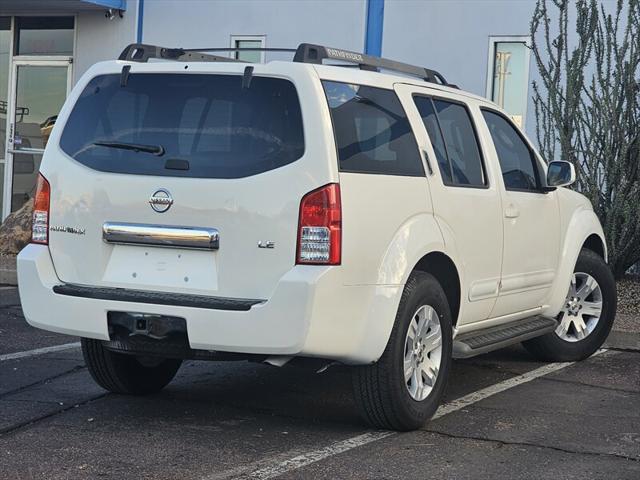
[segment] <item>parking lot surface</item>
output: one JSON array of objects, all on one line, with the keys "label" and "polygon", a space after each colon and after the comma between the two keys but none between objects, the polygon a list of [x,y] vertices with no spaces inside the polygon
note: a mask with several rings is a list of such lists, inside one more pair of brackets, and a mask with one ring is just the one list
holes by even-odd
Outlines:
[{"label": "parking lot surface", "polygon": [[95,385],[85,367],[76,339],[33,329],[23,320],[16,288],[0,288],[0,479],[87,479],[92,478],[224,479],[245,478],[320,479],[465,478],[520,479],[540,478],[573,479],[595,478],[640,479],[640,353],[626,337],[618,335],[601,353],[581,363],[549,365],[537,362],[519,346],[468,360],[455,362],[445,403],[434,420],[419,431],[402,434],[369,430],[358,418],[351,396],[349,370],[345,367],[333,367],[321,374],[295,367],[277,367],[245,362],[185,362],[175,380],[161,393],[146,397],[131,397],[109,394]]}]

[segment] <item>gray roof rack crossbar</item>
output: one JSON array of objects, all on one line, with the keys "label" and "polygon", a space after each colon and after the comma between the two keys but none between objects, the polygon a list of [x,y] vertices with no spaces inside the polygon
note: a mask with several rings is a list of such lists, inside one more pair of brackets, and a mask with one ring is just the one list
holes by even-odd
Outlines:
[{"label": "gray roof rack crossbar", "polygon": [[245,51],[296,52],[296,49],[284,48],[256,48],[252,47],[222,48],[167,48],[153,45],[143,44],[129,44],[122,52],[119,57],[119,60],[142,62],[146,62],[151,58],[181,61],[231,62],[241,62],[241,60],[224,56],[210,55],[201,52],[228,52]]},{"label": "gray roof rack crossbar", "polygon": [[200,50],[176,48],[167,48],[159,46],[135,43],[127,46],[119,56],[119,60],[139,62],[144,63],[153,58],[178,61],[209,62],[239,62],[241,61],[233,58],[200,53]]},{"label": "gray roof rack crossbar", "polygon": [[293,61],[303,63],[322,64],[324,60],[333,60],[355,65],[364,70],[377,71],[383,69],[418,77],[428,82],[455,87],[447,82],[445,78],[438,72],[434,70],[388,59],[340,49],[305,43],[299,45],[297,49],[281,48],[255,48],[251,47],[225,48],[192,48],[188,49],[178,48],[168,48],[152,45],[135,43],[126,47],[119,56],[119,60],[145,62],[152,58],[179,61],[228,62],[243,62],[238,59],[204,53],[203,52],[267,51],[274,52],[295,52]]},{"label": "gray roof rack crossbar", "polygon": [[356,64],[362,69],[376,71],[384,69],[419,77],[430,83],[435,83],[445,85],[449,85],[445,78],[437,71],[400,62],[384,58],[371,56],[360,53],[318,45],[303,43],[298,48],[294,57],[294,62],[322,64],[325,59],[340,61]]}]

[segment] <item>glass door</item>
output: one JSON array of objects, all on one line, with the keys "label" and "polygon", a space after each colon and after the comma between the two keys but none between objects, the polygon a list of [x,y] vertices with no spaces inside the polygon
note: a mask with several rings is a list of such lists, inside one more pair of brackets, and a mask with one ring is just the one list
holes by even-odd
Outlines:
[{"label": "glass door", "polygon": [[3,211],[4,188],[5,182],[5,168],[6,160],[5,155],[6,139],[6,135],[9,122],[8,112],[9,98],[9,74],[11,67],[11,47],[12,43],[11,30],[11,17],[0,17],[0,224],[4,218]]},{"label": "glass door", "polygon": [[4,197],[9,204],[4,206],[5,215],[19,209],[34,195],[38,172],[44,150],[56,119],[69,91],[71,78],[71,63],[67,60],[13,60],[12,89],[10,100],[10,117],[12,121],[9,127],[7,147],[7,168],[5,173],[11,179],[10,198]]}]

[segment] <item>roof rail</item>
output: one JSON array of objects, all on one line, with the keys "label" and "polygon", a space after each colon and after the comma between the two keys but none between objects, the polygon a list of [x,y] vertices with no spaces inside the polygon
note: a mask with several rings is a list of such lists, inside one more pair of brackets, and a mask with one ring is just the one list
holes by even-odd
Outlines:
[{"label": "roof rail", "polygon": [[153,45],[135,43],[127,46],[121,53],[118,60],[131,61],[144,63],[153,58],[178,61],[215,62],[239,62],[239,60],[232,58],[214,55],[204,54],[198,50],[178,48],[169,48]]},{"label": "roof rail", "polygon": [[384,58],[371,56],[360,53],[318,45],[302,43],[299,46],[294,57],[294,62],[322,64],[325,59],[341,61],[359,65],[361,69],[376,71],[384,69],[419,77],[428,82],[449,85],[445,78],[437,71],[400,62]]},{"label": "roof rail", "polygon": [[300,44],[297,49],[281,48],[256,48],[252,47],[224,48],[169,48],[153,45],[135,43],[127,46],[119,56],[119,60],[139,62],[146,62],[151,58],[179,61],[226,62],[244,62],[241,60],[228,57],[208,54],[202,52],[226,52],[249,51],[295,52],[293,61],[303,63],[322,64],[324,60],[333,60],[352,64],[364,70],[377,71],[383,69],[418,77],[428,82],[457,88],[456,86],[448,83],[442,74],[434,70],[388,59],[340,49],[305,43]]}]

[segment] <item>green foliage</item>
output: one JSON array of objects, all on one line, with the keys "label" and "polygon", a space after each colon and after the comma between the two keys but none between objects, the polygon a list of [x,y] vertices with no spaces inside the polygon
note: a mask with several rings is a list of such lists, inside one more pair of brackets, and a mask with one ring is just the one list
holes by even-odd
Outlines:
[{"label": "green foliage", "polygon": [[[618,0],[610,14],[595,0],[538,0],[531,23],[532,49],[542,81],[533,83],[537,138],[542,156],[548,160],[558,157],[573,162],[577,172],[576,188],[590,199],[601,222],[608,242],[609,261],[616,277],[620,278],[629,267],[640,260],[640,87],[640,0]],[[575,16],[576,45],[569,45],[570,20]]]}]

